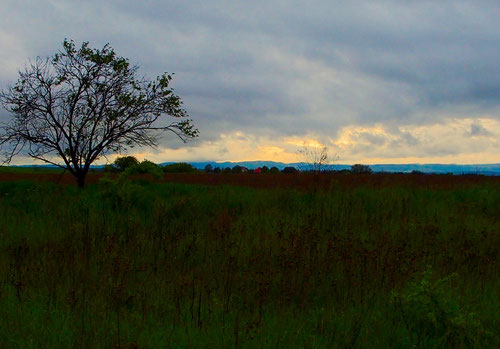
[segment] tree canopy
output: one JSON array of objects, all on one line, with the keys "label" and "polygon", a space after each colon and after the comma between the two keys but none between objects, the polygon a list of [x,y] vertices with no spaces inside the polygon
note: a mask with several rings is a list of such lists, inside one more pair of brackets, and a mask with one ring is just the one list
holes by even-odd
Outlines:
[{"label": "tree canopy", "polygon": [[139,164],[139,160],[133,156],[123,156],[115,159],[114,163],[113,163],[116,167],[118,171],[125,171],[126,169],[138,164]]},{"label": "tree canopy", "polygon": [[[0,103],[11,115],[11,119],[0,126],[0,147],[4,152],[6,163],[10,162],[13,157],[21,153],[26,154],[35,159],[64,168],[74,175],[79,186],[83,186],[91,164],[98,159],[111,153],[122,152],[135,146],[158,147],[160,136],[166,131],[171,132],[184,141],[198,136],[198,131],[193,125],[182,105],[180,97],[169,86],[173,76],[165,72],[152,81],[138,77],[138,67],[130,65],[129,60],[120,56],[107,44],[101,49],[90,48],[87,41],[77,49],[73,41],[64,40],[62,49],[51,58],[31,60],[24,70],[19,72],[19,79],[14,85],[0,92]],[[167,122],[165,116],[173,117],[175,121]]]},{"label": "tree canopy", "polygon": [[355,164],[351,166],[351,171],[352,173],[361,174],[369,174],[373,172],[373,171],[370,167],[370,166],[362,164]]}]

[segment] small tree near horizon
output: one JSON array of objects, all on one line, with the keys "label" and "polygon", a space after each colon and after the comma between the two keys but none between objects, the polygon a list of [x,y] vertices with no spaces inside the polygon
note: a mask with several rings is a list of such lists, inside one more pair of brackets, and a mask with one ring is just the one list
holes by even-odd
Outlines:
[{"label": "small tree near horizon", "polygon": [[113,164],[117,169],[117,170],[121,172],[126,170],[126,169],[135,165],[139,164],[139,160],[133,156],[124,156],[116,158]]},{"label": "small tree near horizon", "polygon": [[289,174],[294,174],[298,173],[298,171],[295,167],[291,166],[287,166],[289,167],[285,167],[282,171],[282,173]]},{"label": "small tree near horizon", "polygon": [[370,166],[362,164],[355,164],[351,166],[351,172],[355,174],[370,174],[374,171],[370,168]]},{"label": "small tree near horizon", "polygon": [[170,164],[163,166],[163,172],[166,173],[186,173],[195,172],[197,171],[195,167],[194,167],[190,164],[183,162],[179,163],[176,163]]},{"label": "small tree near horizon", "polygon": [[299,156],[300,166],[301,171],[310,171],[315,173],[319,173],[325,171],[330,164],[337,160],[338,156],[333,157],[335,158],[330,158],[328,152],[328,147],[324,146],[320,148],[314,147],[309,147],[304,144],[302,148],[296,152]]},{"label": "small tree near horizon", "polygon": [[[14,85],[0,92],[0,103],[11,115],[11,120],[0,126],[0,148],[4,151],[5,163],[9,163],[14,156],[23,153],[33,158],[68,170],[75,178],[79,187],[83,187],[91,164],[110,153],[120,153],[135,146],[157,147],[160,137],[166,131],[174,133],[184,142],[198,136],[198,131],[191,123],[185,110],[181,108],[182,101],[169,86],[173,76],[165,73],[152,81],[137,76],[138,67],[130,65],[128,59],[117,56],[108,43],[101,49],[90,48],[88,42],[84,42],[80,48],[76,48],[74,42],[65,40],[62,49],[51,58],[31,60],[24,70],[19,72],[19,79]],[[165,116],[173,117],[177,121],[167,122]]]}]

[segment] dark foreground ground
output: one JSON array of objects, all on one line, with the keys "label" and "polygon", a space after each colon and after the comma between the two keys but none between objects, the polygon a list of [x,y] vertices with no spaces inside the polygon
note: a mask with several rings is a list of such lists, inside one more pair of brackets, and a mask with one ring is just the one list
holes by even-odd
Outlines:
[{"label": "dark foreground ground", "polygon": [[90,174],[87,188],[78,191],[71,176],[51,173],[0,173],[0,348],[401,348],[494,348],[499,346],[500,310],[500,179],[496,177],[420,175],[245,175],[171,174],[154,181],[147,178],[99,181],[100,174]]}]

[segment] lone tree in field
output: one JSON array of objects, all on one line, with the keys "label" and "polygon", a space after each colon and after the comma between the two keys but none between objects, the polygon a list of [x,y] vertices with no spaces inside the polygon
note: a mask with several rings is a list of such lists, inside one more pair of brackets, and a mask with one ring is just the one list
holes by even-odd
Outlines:
[{"label": "lone tree in field", "polygon": [[301,170],[306,171],[310,171],[315,173],[319,173],[325,171],[332,162],[337,160],[338,156],[333,157],[335,158],[330,158],[328,154],[328,148],[323,146],[319,148],[313,147],[308,147],[305,143],[302,148],[297,152],[299,156],[300,160],[300,164]]},{"label": "lone tree in field", "polygon": [[[42,161],[68,170],[76,179],[79,186],[83,187],[91,164],[98,159],[111,153],[124,151],[135,146],[157,147],[160,135],[166,131],[172,132],[184,142],[198,135],[198,131],[191,123],[185,110],[181,108],[182,100],[168,87],[173,77],[166,73],[151,81],[137,76],[138,67],[130,65],[128,59],[117,56],[108,43],[101,49],[91,49],[86,41],[77,49],[73,41],[64,40],[63,49],[50,58],[44,59],[38,58],[22,71],[16,84],[0,92],[0,101],[3,107],[11,113],[11,120],[0,127],[0,148],[5,151],[5,162],[9,163],[14,156],[23,153]],[[178,119],[167,123],[166,116]]]}]

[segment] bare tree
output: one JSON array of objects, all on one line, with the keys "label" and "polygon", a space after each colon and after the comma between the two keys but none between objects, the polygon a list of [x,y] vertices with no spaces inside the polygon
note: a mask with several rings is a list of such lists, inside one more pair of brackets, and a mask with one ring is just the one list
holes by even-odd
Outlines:
[{"label": "bare tree", "polygon": [[[5,162],[9,163],[14,156],[23,153],[42,161],[68,170],[76,179],[79,186],[83,187],[91,164],[98,159],[111,153],[124,151],[135,146],[157,147],[160,135],[167,131],[173,132],[184,142],[198,135],[198,131],[191,123],[185,110],[181,108],[182,101],[169,86],[173,76],[165,73],[152,81],[137,77],[138,66],[130,66],[128,59],[117,56],[108,43],[101,49],[91,49],[86,41],[78,50],[73,41],[64,40],[63,49],[50,58],[31,60],[24,70],[19,72],[19,79],[15,85],[0,92],[0,101],[3,107],[11,113],[11,120],[0,127],[0,146],[5,154]],[[165,124],[165,115],[179,120]]]},{"label": "bare tree", "polygon": [[302,149],[297,152],[299,156],[301,165],[301,170],[310,171],[317,173],[324,171],[328,165],[337,159],[337,155],[335,158],[330,158],[328,154],[328,147],[309,147],[304,144]]}]

